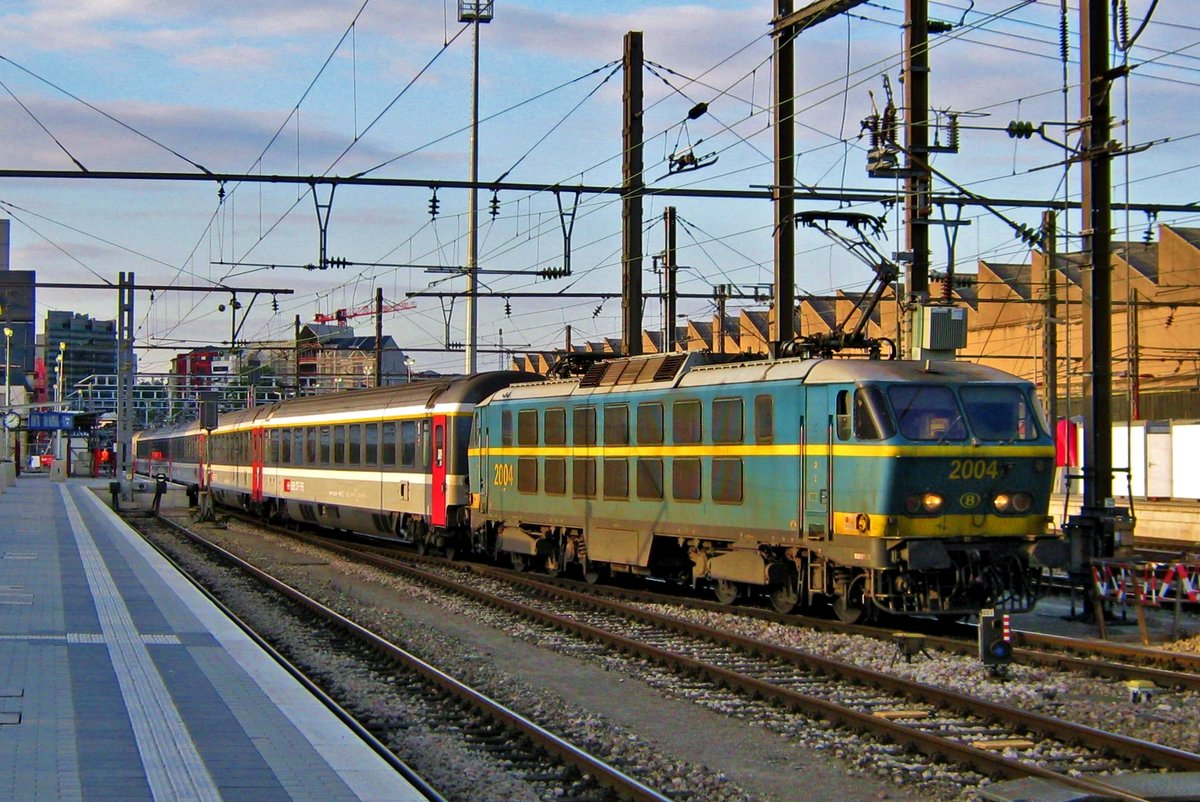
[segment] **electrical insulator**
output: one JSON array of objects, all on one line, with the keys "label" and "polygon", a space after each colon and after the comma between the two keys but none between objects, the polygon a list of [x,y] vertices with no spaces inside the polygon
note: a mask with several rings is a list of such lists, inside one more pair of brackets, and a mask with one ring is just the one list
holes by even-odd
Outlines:
[{"label": "electrical insulator", "polygon": [[959,151],[960,141],[960,130],[958,116],[957,114],[950,114],[948,117],[948,146],[955,152]]},{"label": "electrical insulator", "polygon": [[982,609],[979,614],[979,658],[985,666],[993,667],[1004,666],[1012,662],[1013,653],[1010,616],[1006,614],[996,614],[995,609]]},{"label": "electrical insulator", "polygon": [[429,211],[431,218],[436,219],[439,212],[440,203],[435,190],[429,202]]},{"label": "electrical insulator", "polygon": [[494,219],[499,215],[500,205],[497,193],[494,192],[490,202],[490,216]]},{"label": "electrical insulator", "polygon": [[1009,136],[1013,138],[1029,139],[1037,128],[1032,122],[1026,121],[1011,121],[1005,129]]},{"label": "electrical insulator", "polygon": [[504,312],[506,317],[511,317],[511,304],[508,298],[505,299]]},{"label": "electrical insulator", "polygon": [[272,295],[272,304],[271,302],[273,312],[279,312],[279,304],[276,296]]}]

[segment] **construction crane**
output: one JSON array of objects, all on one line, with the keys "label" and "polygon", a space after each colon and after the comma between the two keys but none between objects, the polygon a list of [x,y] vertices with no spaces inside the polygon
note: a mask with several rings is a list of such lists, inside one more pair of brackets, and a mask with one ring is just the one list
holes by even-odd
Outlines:
[{"label": "construction crane", "polygon": [[[318,313],[314,315],[314,322],[323,324],[334,321],[340,326],[344,326],[349,319],[359,317],[375,315],[377,311],[375,302],[365,305],[349,309],[341,308],[330,314]],[[411,299],[392,303],[384,303],[381,308],[382,313],[402,311],[415,308],[416,304]]]}]

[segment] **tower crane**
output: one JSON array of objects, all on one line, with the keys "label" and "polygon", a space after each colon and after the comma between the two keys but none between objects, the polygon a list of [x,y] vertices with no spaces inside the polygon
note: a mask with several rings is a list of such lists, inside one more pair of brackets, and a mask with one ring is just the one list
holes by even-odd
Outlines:
[{"label": "tower crane", "polygon": [[[340,326],[345,325],[348,319],[352,318],[375,315],[377,311],[376,304],[372,303],[348,309],[341,307],[331,314],[319,313],[315,314],[313,320],[317,323],[326,323],[334,321]],[[379,311],[384,313],[402,311],[415,308],[417,304],[409,299],[392,303],[384,303]]]}]

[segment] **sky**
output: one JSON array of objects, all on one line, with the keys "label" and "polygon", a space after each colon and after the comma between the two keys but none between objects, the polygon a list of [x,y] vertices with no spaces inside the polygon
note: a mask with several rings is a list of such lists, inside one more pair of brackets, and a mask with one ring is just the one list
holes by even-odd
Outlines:
[{"label": "sky", "polygon": [[[398,178],[416,181],[467,180],[470,167],[472,31],[457,21],[457,3],[432,0],[8,0],[0,14],[0,169]],[[115,284],[119,271],[133,271],[139,284],[292,290],[294,294],[240,294],[236,320],[226,292],[138,291],[135,295],[136,346],[142,370],[165,370],[173,354],[228,341],[236,324],[240,340],[291,339],[294,318],[370,305],[380,287],[387,302],[413,304],[385,316],[384,328],[424,371],[461,372],[464,353],[444,347],[465,340],[465,303],[439,295],[465,289],[468,192],[442,188],[433,219],[428,186],[311,188],[307,185],[189,181],[0,178],[0,216],[11,218],[11,268],[37,271],[39,281]],[[645,179],[651,186],[743,191],[772,183],[770,0],[571,0],[496,0],[493,21],[480,27],[479,180],[613,187],[621,183],[621,54],[626,31],[644,32]],[[960,113],[960,152],[936,155],[934,167],[956,184],[998,199],[1078,199],[1082,172],[1065,158],[1079,117],[1078,0],[1068,0],[1068,64],[1060,58],[1060,0],[959,0],[931,3],[930,16],[951,26],[931,43],[931,106]],[[621,301],[598,295],[620,291],[621,207],[615,196],[509,190],[478,195],[480,288],[498,296],[479,300],[479,367],[503,365],[502,350],[537,351],[562,347],[569,326],[575,343],[621,337]],[[1200,28],[1185,11],[1191,3],[1128,0],[1128,48],[1112,54],[1135,69],[1113,86],[1114,139],[1145,147],[1114,162],[1114,202],[1186,204],[1199,200]],[[801,34],[795,54],[797,181],[824,190],[900,191],[894,180],[868,178],[861,120],[886,102],[885,77],[900,104],[903,0],[873,0]],[[659,292],[652,255],[663,251],[663,206],[676,207],[679,283],[681,315],[711,321],[713,285],[726,284],[749,296],[772,283],[772,207],[761,199],[647,198],[643,210],[644,292]],[[933,270],[944,269],[952,251],[957,271],[973,272],[978,261],[1027,262],[1028,254],[1007,223],[980,209],[967,209],[953,242],[940,227],[931,232]],[[817,232],[802,227],[797,233],[797,293],[861,291],[871,271]],[[52,309],[116,318],[115,291],[38,290],[38,320]],[[1198,213],[1163,214],[1157,219],[1114,211],[1115,238],[1141,239],[1155,222],[1200,226]],[[888,256],[904,248],[900,207],[875,203],[848,207],[884,219],[878,250]],[[354,266],[312,271],[323,215],[327,215],[327,255]],[[1012,119],[1044,124],[1045,138],[1012,139],[1003,131]],[[669,161],[690,149],[710,164],[702,169],[670,175]],[[1078,215],[1060,221],[1061,248],[1078,248]],[[1011,221],[1037,227],[1039,210],[997,207]],[[536,273],[562,267],[568,228],[571,275],[547,280]],[[644,327],[661,328],[661,304],[647,298]],[[727,313],[767,307],[749,298],[728,303]],[[799,203],[799,211],[840,208],[827,201]],[[709,113],[690,121],[687,112],[703,101]],[[373,319],[361,317],[357,333],[373,334]]]}]

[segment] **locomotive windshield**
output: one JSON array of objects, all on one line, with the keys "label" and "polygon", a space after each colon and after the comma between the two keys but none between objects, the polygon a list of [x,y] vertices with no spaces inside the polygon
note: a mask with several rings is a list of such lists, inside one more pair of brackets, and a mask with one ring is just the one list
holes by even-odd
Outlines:
[{"label": "locomotive windshield", "polygon": [[943,441],[966,440],[967,429],[953,392],[949,387],[929,385],[906,385],[889,386],[888,396],[894,410],[901,434],[908,440],[934,440]]},{"label": "locomotive windshield", "polygon": [[1014,386],[992,385],[970,385],[960,387],[958,400],[949,386],[917,385],[893,385],[888,388],[888,398],[894,411],[900,433],[908,440],[961,441],[972,435],[980,440],[1020,441],[1036,439],[1039,435],[1038,413],[1022,388]]}]

